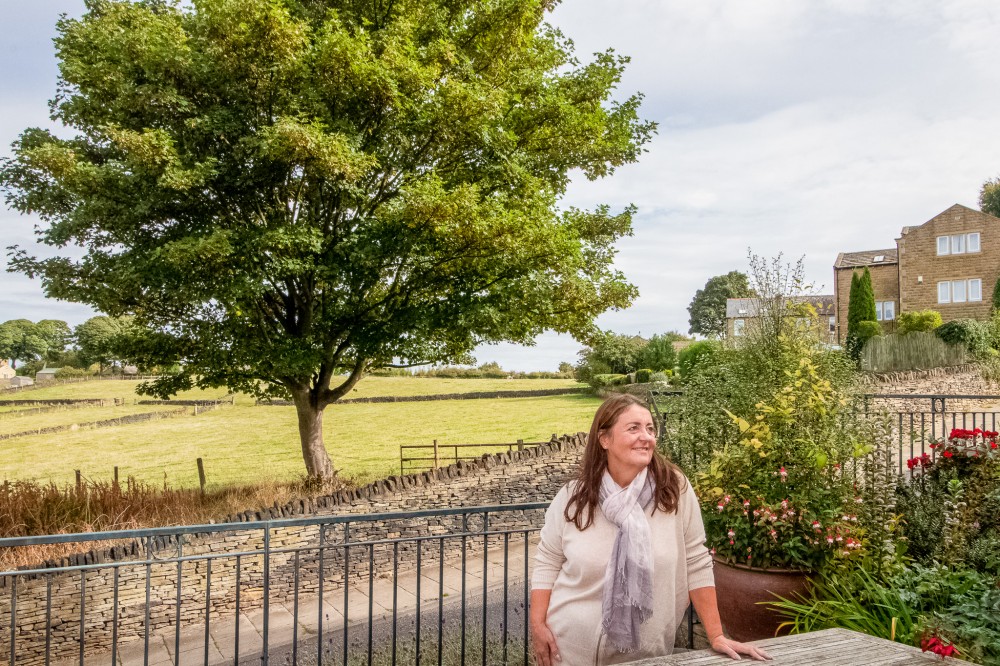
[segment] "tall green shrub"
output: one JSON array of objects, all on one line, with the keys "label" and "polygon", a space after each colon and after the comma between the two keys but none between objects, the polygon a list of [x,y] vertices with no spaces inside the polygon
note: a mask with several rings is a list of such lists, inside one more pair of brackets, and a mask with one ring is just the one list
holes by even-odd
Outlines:
[{"label": "tall green shrub", "polygon": [[857,273],[852,274],[852,282],[848,307],[848,327],[845,346],[850,356],[855,360],[859,360],[865,341],[876,334],[868,322],[874,323],[878,327],[876,320],[877,316],[874,296],[869,268],[865,267],[863,272],[859,277]]},{"label": "tall green shrub", "polygon": [[994,313],[1000,312],[1000,278],[999,276],[994,286],[992,297],[992,309]]}]

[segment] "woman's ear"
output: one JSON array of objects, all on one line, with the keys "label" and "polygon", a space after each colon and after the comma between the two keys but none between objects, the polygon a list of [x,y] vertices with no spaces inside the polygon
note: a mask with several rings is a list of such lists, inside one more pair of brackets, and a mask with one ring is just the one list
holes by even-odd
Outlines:
[{"label": "woman's ear", "polygon": [[608,446],[607,440],[608,438],[608,434],[606,430],[600,430],[598,436],[598,442],[602,449],[607,450]]}]

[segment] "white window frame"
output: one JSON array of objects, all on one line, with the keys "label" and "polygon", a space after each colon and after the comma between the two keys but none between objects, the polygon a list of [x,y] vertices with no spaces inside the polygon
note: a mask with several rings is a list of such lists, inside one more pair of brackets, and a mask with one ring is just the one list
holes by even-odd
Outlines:
[{"label": "white window frame", "polygon": [[966,246],[968,253],[979,253],[981,250],[981,239],[980,232],[972,232],[967,235]]},{"label": "white window frame", "polygon": [[950,236],[937,236],[937,255],[939,256],[950,255]]},{"label": "white window frame", "polygon": [[966,252],[965,234],[957,234],[951,236],[951,254],[955,255],[958,254],[965,254]]},{"label": "white window frame", "polygon": [[895,318],[895,301],[884,301],[882,302],[877,302],[876,305],[877,321],[893,321]]},{"label": "white window frame", "polygon": [[836,316],[830,316],[829,319],[829,331],[832,333],[836,331]]},{"label": "white window frame", "polygon": [[972,278],[968,280],[967,294],[969,302],[982,302],[982,282],[981,278]]},{"label": "white window frame", "polygon": [[970,253],[977,253],[981,252],[981,232],[968,232],[970,233],[947,235],[936,237],[938,256],[955,255]]},{"label": "white window frame", "polygon": [[951,303],[951,281],[942,281],[937,283],[938,294],[938,298],[937,302],[940,304],[946,304]]},{"label": "white window frame", "polygon": [[963,303],[968,301],[967,294],[967,280],[951,280],[951,303]]},{"label": "white window frame", "polygon": [[733,322],[733,336],[738,337],[742,336],[745,329],[746,321],[744,318],[736,318]]}]

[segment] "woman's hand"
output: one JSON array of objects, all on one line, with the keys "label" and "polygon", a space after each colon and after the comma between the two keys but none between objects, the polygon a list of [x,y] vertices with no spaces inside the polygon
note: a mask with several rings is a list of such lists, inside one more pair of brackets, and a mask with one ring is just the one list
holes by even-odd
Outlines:
[{"label": "woman's hand", "polygon": [[535,657],[535,661],[538,666],[551,666],[561,661],[561,657],[559,653],[555,638],[545,621],[541,622],[533,622],[531,627],[532,643]]},{"label": "woman's hand", "polygon": [[715,651],[727,655],[733,659],[738,660],[742,659],[741,654],[749,656],[753,660],[763,661],[771,659],[770,655],[761,648],[745,643],[738,642],[725,637],[724,635],[720,635],[711,640],[711,648]]}]

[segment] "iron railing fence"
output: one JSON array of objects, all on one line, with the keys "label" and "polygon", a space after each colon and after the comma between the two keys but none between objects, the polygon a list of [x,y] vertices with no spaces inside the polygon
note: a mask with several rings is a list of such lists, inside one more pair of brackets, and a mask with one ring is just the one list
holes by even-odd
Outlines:
[{"label": "iron railing fence", "polygon": [[238,523],[0,539],[0,549],[33,549],[43,557],[45,548],[73,546],[83,554],[31,568],[0,572],[0,618],[6,618],[0,643],[0,663],[19,664],[176,664],[303,663],[318,664],[528,664],[528,578],[530,551],[548,503],[525,504],[373,514],[263,520]]},{"label": "iron railing fence", "polygon": [[[905,476],[909,471],[906,461],[927,454],[936,459],[936,450],[930,446],[947,438],[954,429],[997,431],[1000,424],[1000,410],[970,410],[961,408],[962,403],[995,401],[1000,409],[1000,395],[928,394],[867,394],[858,397],[856,409],[869,419],[886,419],[890,441],[891,464],[896,472]],[[698,418],[699,431],[693,434],[684,430],[688,423],[682,410],[669,408],[680,406],[680,396],[670,400],[651,403],[659,425],[661,449],[676,463],[691,475],[710,460],[712,451],[738,441],[740,437],[739,429],[728,420],[717,419],[707,424]],[[881,408],[882,401],[888,399],[904,399],[927,403],[927,410],[890,410]]]}]

